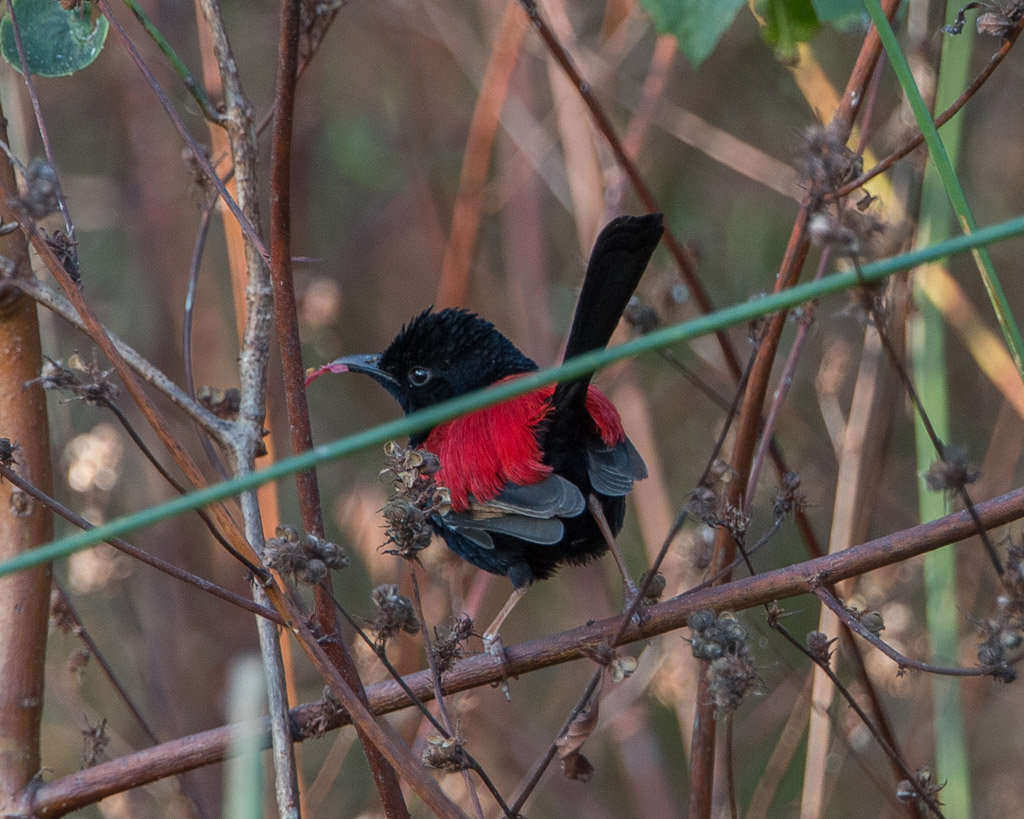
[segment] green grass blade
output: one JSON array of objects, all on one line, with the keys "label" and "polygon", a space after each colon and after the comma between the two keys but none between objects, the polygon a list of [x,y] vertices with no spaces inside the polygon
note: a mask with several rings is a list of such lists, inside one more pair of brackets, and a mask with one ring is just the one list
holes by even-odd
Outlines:
[{"label": "green grass blade", "polygon": [[[967,234],[974,232],[977,226],[949,156],[915,81],[908,63],[900,48],[895,35],[877,0],[864,0],[866,8],[879,34],[882,43],[923,135],[932,160],[963,231]],[[1024,380],[1024,340],[1012,314],[987,250],[984,246],[976,246],[972,254],[987,291],[997,319],[1018,371]]]},{"label": "green grass blade", "polygon": [[[785,291],[738,304],[686,322],[661,329],[608,350],[595,351],[550,368],[434,406],[399,419],[279,461],[265,468],[174,498],[165,503],[109,521],[90,530],[69,535],[0,564],[0,576],[64,557],[113,537],[119,537],[186,512],[224,500],[271,482],[385,442],[433,427],[442,422],[563,379],[576,377],[612,363],[708,334],[857,286],[857,274],[852,270],[804,283]],[[867,282],[878,282],[892,274],[980,246],[1024,234],[1024,215],[1014,219],[914,251],[863,266],[862,274]]]},{"label": "green grass blade", "polygon": [[262,717],[266,710],[266,698],[262,665],[256,656],[247,656],[236,662],[232,668],[229,692],[229,719],[232,729],[229,753],[225,766],[223,816],[227,819],[261,819],[264,815],[264,768],[263,753],[265,734]]},{"label": "green grass blade", "polygon": [[[951,816],[971,817],[970,771],[961,704],[961,681],[957,678],[931,674],[934,736],[934,758],[938,777],[946,783],[942,793],[943,804]],[[915,381],[924,407],[942,442],[951,441],[947,368],[945,349],[945,323],[939,311],[918,287],[914,291],[918,310],[910,322],[910,345]],[[924,555],[925,607],[932,663],[957,666],[959,634],[963,623],[956,596],[957,582],[955,550],[942,548]],[[926,166],[916,244],[921,247],[949,238],[953,228],[945,187],[934,162]],[[943,42],[934,107],[940,111],[954,101],[968,81],[972,39],[969,35],[958,38],[947,37]],[[921,521],[931,521],[948,513],[950,505],[947,494],[931,491],[922,478],[937,455],[920,417],[915,419],[915,438],[919,480],[919,512]],[[960,157],[963,118],[957,116],[943,131],[945,148],[952,164]],[[953,0],[957,7],[947,7],[947,20],[954,19],[960,0]]]}]

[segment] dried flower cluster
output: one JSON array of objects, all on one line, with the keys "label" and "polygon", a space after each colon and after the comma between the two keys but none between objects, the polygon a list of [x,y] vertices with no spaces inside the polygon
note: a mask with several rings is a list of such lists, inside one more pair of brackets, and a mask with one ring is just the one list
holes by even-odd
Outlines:
[{"label": "dried flower cluster", "polygon": [[932,462],[925,476],[926,485],[933,491],[943,491],[954,492],[978,480],[981,475],[980,471],[968,463],[966,452],[963,448],[955,445],[945,445],[942,452],[942,459]]},{"label": "dried flower cluster", "polygon": [[1024,543],[1011,543],[1008,549],[1005,574],[1003,578],[1004,592],[998,597],[996,614],[980,625],[986,639],[978,645],[977,654],[979,663],[984,666],[995,666],[993,676],[1004,682],[1013,682],[1017,676],[1016,669],[1009,663],[1019,658],[1019,653],[1024,640]]},{"label": "dried flower cluster", "polygon": [[220,389],[205,385],[197,389],[196,398],[201,404],[219,418],[226,420],[235,420],[239,413],[241,398],[240,390],[236,388]]},{"label": "dried flower cluster", "polygon": [[310,534],[301,535],[294,527],[283,525],[276,528],[275,537],[267,540],[263,557],[266,566],[277,571],[283,576],[290,577],[299,582],[312,585],[321,582],[331,569],[341,569],[348,565],[349,560],[340,546]]},{"label": "dried flower cluster", "polygon": [[385,447],[385,466],[380,476],[391,476],[395,493],[384,506],[382,512],[387,524],[385,545],[394,544],[395,548],[386,551],[391,554],[397,554],[407,559],[413,558],[431,543],[433,535],[431,519],[448,513],[452,507],[449,491],[437,483],[435,477],[440,468],[440,462],[436,455],[425,450],[402,446],[390,441]]},{"label": "dried flower cluster", "polygon": [[450,670],[464,655],[466,642],[473,633],[473,620],[467,615],[463,614],[447,627],[435,627],[434,655],[438,674],[443,674]]},{"label": "dried flower cluster", "polygon": [[327,731],[339,726],[345,710],[329,686],[324,686],[322,694],[322,700],[315,712],[310,718],[306,726],[310,736],[320,739]]},{"label": "dried flower cluster", "polygon": [[456,737],[443,737],[438,734],[427,737],[421,756],[422,764],[426,767],[448,773],[452,773],[467,769],[470,765],[463,751],[464,741]]},{"label": "dried flower cluster", "polygon": [[383,647],[387,641],[393,638],[403,631],[409,634],[417,634],[420,629],[420,622],[416,616],[412,601],[407,597],[399,593],[399,586],[392,584],[383,584],[373,589],[371,597],[377,607],[378,611],[370,627],[376,634],[377,647]]},{"label": "dried flower cluster", "polygon": [[82,400],[94,406],[110,406],[118,397],[120,393],[118,386],[109,380],[114,368],[103,370],[95,360],[89,365],[76,352],[68,358],[66,365],[58,360],[47,358],[39,377],[27,383],[31,384],[38,383],[46,390],[61,390],[70,392],[72,396],[66,400]]},{"label": "dried flower cluster", "polygon": [[694,656],[710,664],[707,674],[711,694],[720,712],[734,712],[758,679],[747,640],[748,633],[731,612],[723,612],[717,616],[711,609],[704,609],[693,613],[688,619],[688,625],[692,633],[690,641]]},{"label": "dried flower cluster", "polygon": [[914,781],[902,780],[898,783],[896,790],[896,797],[901,802],[914,804],[921,815],[925,815],[931,813],[927,800],[921,797],[923,792],[930,799],[934,799],[935,795],[943,788],[945,783],[940,784],[935,781],[934,776],[930,768],[922,765],[914,774]]}]

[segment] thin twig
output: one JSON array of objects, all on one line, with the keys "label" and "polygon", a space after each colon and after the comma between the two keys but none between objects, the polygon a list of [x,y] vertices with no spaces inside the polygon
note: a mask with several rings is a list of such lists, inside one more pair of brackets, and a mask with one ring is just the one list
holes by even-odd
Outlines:
[{"label": "thin twig", "polygon": [[[975,79],[949,107],[935,119],[936,128],[948,123],[978,91],[1008,54],[1024,28],[1024,17],[1006,35],[1001,46]],[[923,133],[918,133],[871,168],[856,178],[838,188],[831,198],[841,199],[887,170],[896,162],[905,157],[925,143]]]},{"label": "thin twig", "polygon": [[[371,649],[385,668],[393,681],[397,683],[408,698],[410,705],[414,706],[440,734],[446,738],[454,738],[445,726],[439,721],[422,700],[413,690],[388,658],[384,646],[378,644],[370,638],[353,617],[340,603],[337,598],[333,598],[336,608],[366,645]],[[472,770],[478,775],[508,819],[519,819],[511,811],[493,782],[478,761],[467,751],[463,748],[461,753]],[[432,692],[436,698],[436,689]],[[430,684],[433,688],[433,679]]]},{"label": "thin twig", "polygon": [[[948,463],[946,448],[935,429],[912,380],[897,352],[890,338],[883,318],[875,300],[875,292],[864,283],[858,255],[852,252],[848,257],[853,265],[861,284],[864,296],[862,300],[871,318],[883,347],[891,364],[897,373],[934,448],[939,459],[944,463]],[[1006,573],[993,543],[985,530],[979,527],[978,534],[990,560],[1000,578]],[[976,523],[980,523],[976,509],[964,482],[958,482],[953,488]]]},{"label": "thin twig", "polygon": [[933,794],[929,793],[920,783],[917,778],[900,756],[896,749],[892,748],[874,722],[832,670],[828,662],[809,650],[789,633],[778,621],[778,617],[769,618],[769,623],[779,634],[813,662],[827,675],[836,689],[858,716],[864,725],[871,733],[878,745],[894,764],[898,766],[904,776],[911,784],[919,796],[940,819],[945,818]]},{"label": "thin twig", "polygon": [[[105,401],[104,405],[114,414],[136,446],[164,479],[180,494],[185,495],[189,490],[171,474],[155,456],[135,429],[119,406],[112,401]],[[255,576],[259,575],[261,570],[233,547],[217,528],[209,514],[205,509],[196,509],[197,515],[203,522],[214,539],[230,554]]]},{"label": "thin twig", "polygon": [[900,675],[907,668],[940,675],[960,677],[991,676],[997,674],[1006,667],[1020,661],[1021,657],[1016,657],[1009,661],[996,665],[967,668],[940,666],[913,659],[899,652],[865,627],[861,621],[856,617],[825,587],[817,587],[813,591],[823,603],[852,631],[893,660],[899,667]]},{"label": "thin twig", "polygon": [[117,677],[112,667],[89,633],[71,602],[70,597],[58,578],[54,577],[53,581],[56,592],[60,597],[59,605],[62,613],[67,615],[72,621],[72,633],[80,639],[97,662],[110,683],[147,738],[156,746],[160,741],[154,730],[145,718],[127,690]]},{"label": "thin twig", "polygon": [[[419,621],[432,682],[436,703],[448,736],[456,741],[460,742],[447,707],[439,673],[426,619],[425,618],[416,570],[416,561],[408,561],[413,594],[414,610]],[[472,804],[478,818],[483,819],[484,813],[469,770],[464,767],[461,771]]]},{"label": "thin twig", "polygon": [[96,0],[96,5],[108,19],[111,27],[124,46],[152,89],[188,148],[192,151],[196,161],[238,222],[244,233],[265,260],[269,260],[269,254],[258,233],[257,229],[242,211],[238,203],[229,193],[215,170],[185,126],[166,93],[159,84],[155,76],[142,59],[139,53],[110,9],[106,0]]},{"label": "thin twig", "polygon": [[6,0],[12,30],[19,59],[20,66],[46,157],[55,174],[55,193],[64,222],[68,243],[71,248],[75,248],[75,229],[56,170],[57,166],[51,143],[42,113],[41,107],[28,64],[19,26],[16,18],[13,0]]},{"label": "thin twig", "polygon": [[[119,538],[111,538],[107,543],[115,549],[176,579],[189,584],[204,592],[219,598],[249,612],[270,620],[279,625],[285,625],[284,619],[273,609],[263,606],[175,566],[130,544]],[[93,525],[28,481],[8,466],[0,464],[0,476],[10,482],[55,513],[74,525],[84,530],[94,529]]]}]

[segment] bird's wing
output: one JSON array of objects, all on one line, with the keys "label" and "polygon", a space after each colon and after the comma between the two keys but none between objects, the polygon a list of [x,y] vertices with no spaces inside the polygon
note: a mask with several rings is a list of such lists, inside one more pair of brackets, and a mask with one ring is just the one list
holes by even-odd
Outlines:
[{"label": "bird's wing", "polygon": [[448,513],[443,521],[485,548],[493,548],[493,543],[488,533],[505,534],[530,542],[545,545],[555,544],[562,539],[564,528],[560,518],[577,516],[584,511],[585,501],[579,489],[569,481],[553,474],[544,480],[527,486],[507,484],[497,496],[485,502],[471,500],[468,511]]},{"label": "bird's wing", "polygon": [[648,473],[642,457],[628,438],[624,437],[620,442],[612,446],[600,444],[591,444],[586,447],[588,474],[594,490],[606,496],[619,497],[627,495],[631,490],[634,482],[647,477]]}]

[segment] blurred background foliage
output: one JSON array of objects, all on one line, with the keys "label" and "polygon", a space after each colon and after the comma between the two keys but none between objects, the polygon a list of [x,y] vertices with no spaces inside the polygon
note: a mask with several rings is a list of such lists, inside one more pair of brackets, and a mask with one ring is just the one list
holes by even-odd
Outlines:
[{"label": "blurred background foliage", "polygon": [[[765,3],[660,1],[552,2],[541,4],[621,134],[646,117],[638,165],[717,306],[770,290],[800,201],[802,136],[844,83],[866,32],[866,15],[841,0]],[[346,3],[300,84],[294,158],[294,249],[307,365],[383,348],[404,321],[437,300],[471,121],[506,5],[495,0],[456,4],[421,0]],[[183,161],[181,141],[146,83],[120,47],[110,42],[93,65],[68,80],[35,80],[76,228],[85,293],[105,323],[181,383],[183,379],[181,336],[187,275],[203,196]],[[556,361],[592,240],[606,217],[642,210],[573,92],[532,30],[525,31],[487,167],[464,304],[492,320],[543,366]],[[223,724],[229,663],[257,646],[250,617],[102,547],[77,555],[57,568],[85,625],[164,740]],[[671,817],[684,811],[695,667],[682,634],[644,644],[638,673],[606,692],[599,729],[586,748],[598,772],[588,785],[550,775],[526,811],[532,817]],[[661,356],[652,355],[600,375],[652,469],[619,541],[638,575],[700,474],[725,414]],[[837,486],[835,431],[844,425],[862,353],[864,318],[842,297],[821,303],[776,432],[791,466],[800,473],[813,529],[827,543]],[[797,816],[803,769],[807,663],[784,648],[754,610],[741,618],[751,632],[762,683],[737,714],[735,761],[739,803],[768,798],[763,816]],[[453,706],[471,750],[507,793],[551,740],[592,670],[588,663],[549,668],[512,683],[512,703],[490,688],[459,695]],[[168,498],[168,489],[109,417],[92,407],[50,399],[62,501],[100,521]],[[1018,96],[1024,65],[1016,51],[964,111],[961,179],[981,225],[1024,212],[1024,114]],[[320,470],[329,535],[354,557],[336,582],[351,612],[372,618],[371,587],[409,579],[399,559],[382,554],[380,453],[368,452]],[[82,731],[107,719],[108,759],[148,744],[93,663],[75,663],[76,638],[56,633],[51,642],[43,759],[53,776],[74,771],[81,762]],[[985,471],[976,495],[983,500],[1020,484],[1021,406],[995,387],[956,338],[946,347],[953,437]],[[1024,814],[1022,755],[1020,688],[981,678],[962,683],[977,819]],[[898,388],[885,381],[889,406],[869,435],[873,447],[859,537],[892,532],[916,523],[918,480],[912,424]],[[618,586],[609,562],[566,571],[533,589],[503,631],[507,645],[618,612]],[[881,755],[844,707],[836,706],[827,766],[829,818],[900,814]],[[201,267],[193,344],[197,384],[235,386],[237,339],[222,230],[216,222]],[[376,816],[376,797],[350,729],[301,746],[308,816]],[[278,14],[275,3],[223,2],[242,80],[260,121],[272,105]],[[916,657],[927,655],[918,563],[910,563],[861,578],[852,600],[883,612],[887,639]],[[398,408],[368,379],[332,376],[309,390],[315,436],[330,440],[396,416]],[[506,596],[505,582],[481,577],[437,544],[426,553],[428,620],[443,624],[464,607],[477,607],[485,624]],[[933,759],[928,680],[869,653],[866,658],[909,759],[916,763]],[[131,542],[244,594],[247,578],[188,516],[137,534]],[[188,816],[182,788],[211,816],[218,814],[220,770],[205,769],[105,800],[81,816]],[[908,246],[924,163],[920,151],[895,166],[871,211],[885,224],[878,254]],[[941,3],[913,0],[898,19],[905,49],[927,93],[934,72],[946,10]],[[973,665],[977,635],[967,618],[985,616],[996,588],[976,549],[960,550],[961,664]],[[913,131],[892,73],[884,67],[866,131],[869,148],[881,157]],[[666,323],[696,315],[688,292],[662,249],[641,284],[639,296]],[[202,62],[192,4],[149,0],[146,11],[196,74]],[[197,107],[125,9],[114,9],[197,138],[208,133]],[[18,156],[40,155],[20,74],[4,68],[0,88]],[[674,594],[702,575],[710,535],[693,527],[681,535],[664,569]],[[707,338],[672,353],[727,400],[732,391],[716,346]],[[84,338],[46,315],[43,347],[52,358],[94,355]],[[1018,241],[991,248],[1012,305],[1022,305]],[[984,326],[995,328],[980,284],[966,255],[949,265]],[[804,546],[788,524],[758,566],[780,566],[805,558]],[[269,425],[279,455],[288,449],[279,374],[272,369]],[[389,650],[403,672],[424,666],[420,640],[403,635]],[[815,628],[817,605],[804,598],[788,605],[795,634]],[[764,475],[752,532],[769,524],[776,476]],[[322,681],[300,661],[296,670],[298,701],[320,698]],[[368,684],[385,674],[358,641],[353,646]],[[970,75],[981,69],[999,42],[978,37]],[[280,520],[299,520],[292,487],[280,487]],[[392,719],[410,741],[424,730],[411,710]],[[665,77],[661,94],[647,99],[643,82],[657,71]],[[749,355],[748,328],[730,331],[741,356]],[[768,761],[788,741],[792,758],[777,770]],[[444,787],[463,800],[462,778],[449,776]],[[180,438],[197,451],[196,431],[182,424]],[[957,43],[970,49],[970,25]],[[270,149],[263,141],[263,184]]]}]

